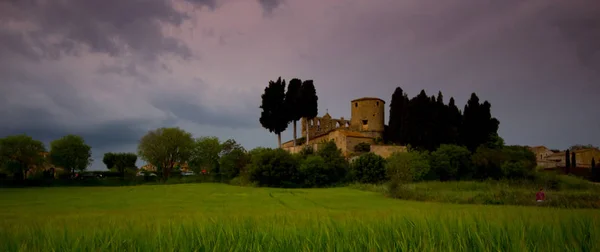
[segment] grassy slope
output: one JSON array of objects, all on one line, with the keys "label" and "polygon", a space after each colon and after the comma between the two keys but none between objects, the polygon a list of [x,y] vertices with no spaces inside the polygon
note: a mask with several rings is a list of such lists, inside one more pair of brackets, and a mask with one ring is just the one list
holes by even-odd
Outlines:
[{"label": "grassy slope", "polygon": [[237,187],[219,184],[186,184],[178,185],[122,187],[0,189],[0,251],[46,251],[51,249],[77,251],[151,251],[155,250],[208,251],[234,250],[239,251],[330,251],[334,250],[355,251],[411,249],[421,251],[443,250],[448,251],[537,251],[600,250],[600,212],[596,210],[573,210],[529,207],[464,205],[403,201],[384,198],[381,194],[344,188],[295,190]]}]

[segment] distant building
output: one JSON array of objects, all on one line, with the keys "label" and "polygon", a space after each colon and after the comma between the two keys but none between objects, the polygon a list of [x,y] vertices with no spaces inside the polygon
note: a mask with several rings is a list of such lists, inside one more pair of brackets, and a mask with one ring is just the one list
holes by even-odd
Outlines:
[{"label": "distant building", "polygon": [[[547,148],[543,146],[537,146],[535,147],[531,147],[529,148],[536,156],[537,165],[543,168],[555,168],[566,167],[566,151],[556,152],[552,151]],[[576,155],[577,167],[582,168],[591,168],[591,161],[593,157],[596,161],[596,162],[600,161],[600,150],[596,148],[586,148],[570,151]]]},{"label": "distant building", "polygon": [[388,157],[394,152],[405,152],[407,147],[401,146],[396,146],[382,145],[383,136],[385,127],[385,101],[378,98],[365,97],[351,101],[351,117],[349,121],[342,117],[338,119],[334,119],[327,113],[321,117],[316,117],[307,121],[306,118],[302,118],[300,123],[302,128],[302,137],[308,133],[309,143],[300,142],[297,146],[293,146],[293,140],[283,143],[282,148],[293,153],[298,153],[307,145],[312,146],[315,152],[322,143],[333,140],[341,151],[347,157],[355,156],[354,147],[361,143],[366,143],[371,145],[370,151],[383,157]]}]

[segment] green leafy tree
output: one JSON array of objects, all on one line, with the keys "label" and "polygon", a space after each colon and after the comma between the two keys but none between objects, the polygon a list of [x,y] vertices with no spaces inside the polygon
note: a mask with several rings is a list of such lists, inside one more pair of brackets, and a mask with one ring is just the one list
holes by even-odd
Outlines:
[{"label": "green leafy tree", "polygon": [[308,187],[321,187],[329,185],[333,183],[334,176],[335,171],[331,170],[331,169],[326,163],[325,159],[319,156],[315,155],[311,155],[302,161],[300,165],[300,173],[303,179],[303,184]]},{"label": "green leafy tree", "polygon": [[163,180],[167,180],[176,163],[187,163],[193,154],[194,146],[194,140],[191,134],[177,127],[175,128],[161,128],[150,131],[140,139],[138,146],[138,154],[141,159],[157,167],[158,172],[160,173]]},{"label": "green leafy tree", "polygon": [[112,170],[115,167],[116,159],[115,153],[109,152],[107,153],[105,153],[102,160],[108,170]]},{"label": "green leafy tree", "polygon": [[360,153],[369,152],[370,150],[371,145],[370,144],[365,142],[361,142],[354,147],[354,151]]},{"label": "green leafy tree", "polygon": [[289,82],[287,90],[285,97],[285,105],[287,112],[288,118],[293,124],[293,145],[296,146],[297,142],[296,143],[297,137],[297,121],[301,119],[301,105],[300,94],[302,83],[301,79],[294,78]]},{"label": "green leafy tree", "polygon": [[[318,114],[318,97],[316,93],[316,90],[314,85],[313,80],[305,80],[302,84],[300,91],[300,101],[298,102],[300,110],[300,116],[306,118],[306,124],[311,119],[315,118]],[[308,134],[308,130],[306,132],[306,143],[308,144],[310,140]],[[308,125],[306,125],[307,129],[308,129]]]},{"label": "green leafy tree", "polygon": [[273,149],[275,150],[265,149],[253,153],[251,163],[249,166],[249,175],[250,181],[254,182],[261,186],[280,187],[294,187],[298,185],[300,181],[299,166],[299,159],[283,149]]},{"label": "green leafy tree", "polygon": [[110,153],[105,153],[103,158],[103,162],[107,167],[110,171],[114,169],[118,172],[125,176],[127,170],[136,170],[137,155],[134,153],[114,153],[108,152]]},{"label": "green leafy tree", "polygon": [[462,146],[442,144],[437,150],[431,153],[431,170],[441,181],[465,178],[470,178],[473,174],[471,163],[471,153],[467,148]]},{"label": "green leafy tree", "polygon": [[53,165],[64,168],[67,171],[73,176],[76,171],[83,171],[94,161],[91,157],[91,147],[87,145],[82,137],[77,135],[67,135],[50,143],[50,151],[49,156]]},{"label": "green leafy tree", "polygon": [[221,150],[219,162],[220,173],[222,179],[230,180],[240,175],[245,172],[245,168],[250,162],[250,156],[242,146],[232,139],[228,139],[223,143],[221,145]]},{"label": "green leafy tree", "polygon": [[219,164],[220,154],[224,148],[217,137],[201,137],[196,139],[195,140],[193,146],[192,153],[190,157],[189,164],[190,168],[197,173],[201,173],[203,169],[211,173],[215,174],[219,172]]},{"label": "green leafy tree", "polygon": [[269,81],[269,85],[266,87],[262,96],[262,104],[260,107],[262,110],[259,121],[264,128],[269,130],[269,132],[274,133],[278,136],[278,145],[281,149],[281,133],[288,127],[289,119],[286,109],[285,102],[285,86],[286,88],[285,80],[282,81],[280,76],[277,81]]},{"label": "green leafy tree", "polygon": [[33,167],[37,167],[43,164],[45,161],[43,154],[46,150],[44,145],[41,141],[35,140],[29,136],[22,134],[24,135],[17,135],[9,136],[0,139],[0,168],[4,168],[8,172],[13,174],[18,180],[23,180],[28,171]]},{"label": "green leafy tree", "polygon": [[386,161],[386,172],[387,176],[392,182],[403,183],[417,182],[425,179],[431,168],[428,152],[412,151],[414,152],[397,152],[392,154]]},{"label": "green leafy tree", "polygon": [[386,178],[385,159],[378,155],[370,152],[369,153],[363,154],[350,164],[350,175],[353,181],[364,183],[379,183],[383,182]]},{"label": "green leafy tree", "polygon": [[[317,151],[316,154],[324,159],[328,170],[332,172],[330,175],[333,183],[343,180],[346,177],[348,169],[348,163],[345,158],[341,150],[337,146],[333,140],[331,140],[321,145]],[[308,147],[304,150],[311,150],[311,147]]]}]

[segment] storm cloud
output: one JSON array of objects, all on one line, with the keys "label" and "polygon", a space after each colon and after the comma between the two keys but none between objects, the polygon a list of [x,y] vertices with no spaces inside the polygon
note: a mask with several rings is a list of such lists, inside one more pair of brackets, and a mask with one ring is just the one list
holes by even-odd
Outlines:
[{"label": "storm cloud", "polygon": [[[279,77],[314,79],[319,97],[319,113],[329,112],[333,117],[350,117],[350,100],[364,96],[377,96],[388,102],[395,87],[400,86],[412,97],[424,88],[430,95],[442,90],[446,101],[453,96],[461,107],[472,92],[491,102],[493,114],[501,121],[500,132],[508,144],[543,145],[553,148],[566,148],[573,144],[600,144],[600,115],[597,110],[600,97],[600,5],[597,1],[523,0],[492,1],[462,0],[437,1],[431,0],[351,0],[345,1],[323,0],[133,0],[123,1],[67,0],[53,1],[0,1],[0,137],[10,134],[25,133],[47,142],[67,134],[80,134],[92,145],[94,157],[99,160],[105,151],[134,151],[138,139],[151,128],[179,126],[199,136],[208,135],[236,139],[246,147],[275,146],[277,138],[260,127],[258,120],[261,94],[268,82]],[[289,130],[283,136],[288,139],[293,135]],[[93,167],[98,170],[102,165],[97,161]]]}]

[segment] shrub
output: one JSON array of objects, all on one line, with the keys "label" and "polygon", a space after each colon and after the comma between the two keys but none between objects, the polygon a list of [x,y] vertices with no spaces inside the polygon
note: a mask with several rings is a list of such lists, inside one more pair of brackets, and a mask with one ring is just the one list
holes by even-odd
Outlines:
[{"label": "shrub", "polygon": [[521,146],[506,146],[500,149],[491,149],[484,146],[479,147],[471,159],[475,169],[474,171],[475,177],[481,179],[488,178],[499,179],[504,177],[509,178],[528,177],[535,171],[536,165],[536,161],[535,154],[525,147]]},{"label": "shrub", "polygon": [[299,159],[283,149],[277,149],[271,150],[269,149],[256,152],[251,156],[251,163],[249,166],[249,177],[250,181],[255,182],[260,186],[283,187],[296,187],[299,181],[299,174],[298,169]]},{"label": "shrub", "polygon": [[431,173],[441,180],[448,180],[470,178],[473,174],[470,151],[466,147],[453,145],[442,144],[437,150],[431,153]]},{"label": "shrub", "polygon": [[324,144],[320,147],[316,153],[316,155],[320,156],[324,160],[326,165],[328,169],[332,171],[331,176],[332,176],[331,180],[333,184],[334,183],[339,181],[346,177],[348,169],[348,163],[343,155],[341,151],[333,141],[329,141]]},{"label": "shrub", "polygon": [[387,160],[385,165],[387,177],[394,182],[401,182],[405,183],[423,180],[430,170],[430,166],[428,154],[427,152],[415,152],[397,152],[392,154]]},{"label": "shrub", "polygon": [[354,151],[359,153],[370,152],[370,144],[365,142],[362,142],[354,146]]},{"label": "shrub", "polygon": [[367,153],[360,156],[351,164],[350,169],[350,176],[352,180],[357,182],[364,183],[379,183],[385,180],[386,178],[385,160],[380,156],[373,153]]},{"label": "shrub", "polygon": [[299,155],[303,158],[305,158],[309,156],[314,154],[314,150],[312,146],[304,146],[299,153]]},{"label": "shrub", "polygon": [[328,185],[332,183],[335,176],[334,171],[328,166],[326,162],[321,156],[311,155],[302,161],[300,165],[300,173],[302,177],[304,185],[308,187],[322,187]]}]

